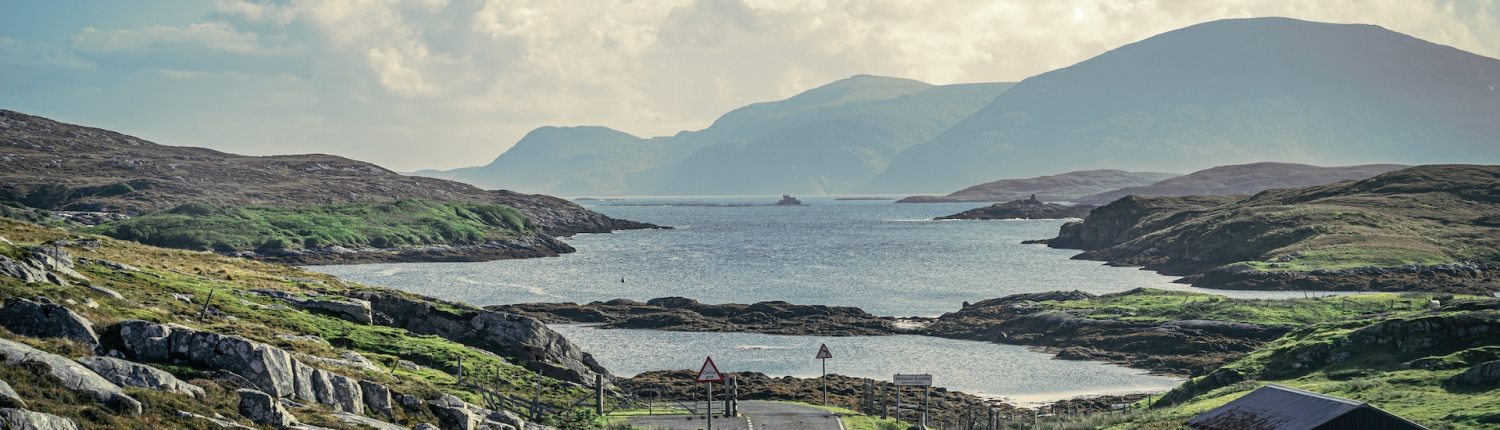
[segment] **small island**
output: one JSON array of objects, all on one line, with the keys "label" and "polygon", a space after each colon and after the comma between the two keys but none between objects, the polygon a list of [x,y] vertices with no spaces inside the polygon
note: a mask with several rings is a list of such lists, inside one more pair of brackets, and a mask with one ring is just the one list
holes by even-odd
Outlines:
[{"label": "small island", "polygon": [[980,220],[1007,219],[1049,219],[1082,218],[1088,215],[1097,206],[1089,205],[1067,205],[1040,201],[1033,194],[1029,199],[1012,201],[974,209],[951,215],[934,218],[938,220],[952,220],[956,219],[967,220],[975,219]]},{"label": "small island", "polygon": [[789,195],[783,195],[781,200],[775,203],[775,205],[780,206],[800,206],[804,204],[801,201]]}]

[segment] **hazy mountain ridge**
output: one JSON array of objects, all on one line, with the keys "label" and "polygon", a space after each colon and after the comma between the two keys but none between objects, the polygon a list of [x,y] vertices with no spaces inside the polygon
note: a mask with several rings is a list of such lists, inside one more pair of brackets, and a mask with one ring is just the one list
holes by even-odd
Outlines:
[{"label": "hazy mountain ridge", "polygon": [[1386,164],[1334,167],[1324,167],[1290,163],[1261,162],[1242,165],[1219,166],[1167,179],[1148,185],[1124,188],[1086,196],[1077,200],[1081,204],[1103,205],[1127,195],[1154,196],[1221,195],[1252,194],[1271,189],[1303,187],[1330,184],[1342,181],[1366,179],[1381,174],[1409,167],[1404,165]]},{"label": "hazy mountain ridge", "polygon": [[441,171],[422,171],[417,174],[467,181],[482,186],[502,182],[530,191],[577,195],[837,192],[854,190],[879,174],[895,155],[906,148],[923,143],[981,107],[1009,87],[1009,83],[960,84],[935,86],[909,79],[856,75],[777,101],[756,103],[725,113],[706,129],[681,132],[673,136],[642,139],[602,127],[539,128],[487,166]]},{"label": "hazy mountain ridge", "polygon": [[944,196],[913,196],[901,199],[897,203],[965,202],[1001,202],[1028,198],[1033,195],[1041,201],[1075,201],[1087,195],[1149,184],[1179,176],[1174,173],[1146,172],[1131,172],[1109,169],[1079,171],[1021,179],[1002,179],[968,187]]},{"label": "hazy mountain ridge", "polygon": [[1500,61],[1421,40],[1375,26],[1318,23],[1282,18],[1218,20],[1161,34],[1096,56],[1079,64],[1028,78],[931,142],[905,150],[867,190],[916,191],[959,187],[984,181],[998,169],[1020,177],[1053,171],[1116,167],[1169,171],[1257,161],[1273,157],[1323,164],[1477,162],[1500,161],[1500,145],[1494,145],[1500,126],[1493,113],[1500,110]]}]

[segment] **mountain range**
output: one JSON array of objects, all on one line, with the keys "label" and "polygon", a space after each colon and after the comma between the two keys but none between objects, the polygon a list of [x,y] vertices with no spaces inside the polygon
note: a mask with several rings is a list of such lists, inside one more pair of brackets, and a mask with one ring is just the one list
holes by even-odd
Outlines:
[{"label": "mountain range", "polygon": [[929,85],[911,80],[860,75],[816,88],[785,100],[750,105],[725,114],[706,129],[647,139],[600,127],[542,128],[528,135],[489,165],[448,171],[424,171],[419,174],[460,180],[483,186],[572,195],[594,194],[897,193],[951,190],[1004,177],[1031,177],[1066,171],[1105,169],[1184,172],[1220,165],[1276,160],[1331,165],[1386,163],[1500,162],[1500,119],[1500,61],[1370,25],[1318,23],[1285,18],[1252,18],[1212,21],[1157,35],[1107,52],[1074,65],[1034,76],[1015,84]]},{"label": "mountain range", "polygon": [[1077,200],[1078,204],[1103,205],[1128,195],[1151,196],[1228,195],[1248,195],[1271,189],[1296,188],[1329,184],[1350,180],[1360,180],[1408,167],[1403,165],[1384,164],[1338,167],[1323,167],[1300,164],[1263,162],[1240,165],[1219,166],[1167,179],[1148,185],[1123,188],[1086,196]]}]

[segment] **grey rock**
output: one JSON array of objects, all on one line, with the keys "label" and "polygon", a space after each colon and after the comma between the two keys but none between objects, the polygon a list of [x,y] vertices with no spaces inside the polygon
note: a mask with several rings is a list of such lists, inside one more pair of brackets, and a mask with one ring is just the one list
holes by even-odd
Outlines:
[{"label": "grey rock", "polygon": [[317,401],[315,388],[314,375],[315,369],[299,361],[295,361],[293,365],[294,389],[293,397],[312,402]]},{"label": "grey rock", "polygon": [[360,380],[359,384],[363,397],[363,403],[368,410],[378,412],[387,416],[391,416],[394,414],[392,397],[389,388],[381,384],[369,381]]},{"label": "grey rock", "polygon": [[22,261],[16,260],[0,254],[0,275],[5,275],[19,280],[25,284],[49,282],[49,275],[45,270]]},{"label": "grey rock", "polygon": [[249,389],[241,389],[237,391],[239,398],[239,404],[238,409],[240,414],[257,424],[267,425],[277,428],[285,428],[296,422],[292,415],[284,409],[274,396],[260,391]]},{"label": "grey rock", "polygon": [[0,399],[5,400],[14,405],[25,407],[25,402],[20,396],[9,384],[2,380],[0,380]]},{"label": "grey rock", "polygon": [[81,357],[76,360],[101,376],[117,385],[152,389],[186,395],[196,398],[201,398],[204,394],[204,389],[180,380],[170,373],[146,365],[109,357]]},{"label": "grey rock", "polygon": [[141,272],[141,269],[131,265],[103,259],[93,259],[92,262],[113,270],[125,272]]},{"label": "grey rock", "polygon": [[78,430],[77,426],[71,419],[44,413],[12,408],[2,408],[0,412],[0,429],[13,430]]},{"label": "grey rock", "polygon": [[120,322],[113,331],[118,333],[118,347],[126,358],[136,361],[189,363],[231,372],[242,377],[264,391],[276,397],[292,396],[295,392],[294,361],[289,353],[281,349],[237,336],[198,331],[191,328],[173,324],[164,325],[140,320]]},{"label": "grey rock", "polygon": [[335,405],[334,395],[334,390],[329,377],[329,373],[320,369],[313,369],[311,376],[310,381],[314,396],[312,400],[325,405]]},{"label": "grey rock", "polygon": [[354,293],[357,298],[368,301],[375,313],[374,318],[375,323],[406,329],[415,333],[433,335],[498,354],[518,357],[526,367],[550,377],[581,383],[590,383],[596,373],[608,375],[607,371],[579,348],[560,334],[534,318],[497,311],[479,310],[457,314],[438,308],[429,302],[407,298],[395,293],[376,291]]},{"label": "grey rock", "polygon": [[6,298],[4,307],[0,309],[0,325],[13,332],[25,336],[47,338],[64,338],[82,343],[92,348],[99,344],[99,340],[92,327],[92,323],[85,318],[60,305],[48,302],[39,302],[17,298]]},{"label": "grey rock", "polygon": [[100,286],[94,285],[89,285],[88,288],[93,291],[109,296],[117,300],[125,300],[124,296],[118,292],[112,289]]},{"label": "grey rock", "polygon": [[191,304],[194,300],[194,296],[191,294],[174,293],[170,295],[175,299],[187,303]]},{"label": "grey rock", "polygon": [[370,303],[364,300],[356,299],[341,299],[337,300],[317,299],[308,299],[299,303],[298,307],[311,312],[329,315],[353,322],[364,324],[372,324],[372,317]]},{"label": "grey rock", "polygon": [[1481,386],[1495,385],[1496,383],[1500,383],[1500,360],[1484,362],[1473,366],[1464,372],[1451,378],[1448,382],[1458,385]]},{"label": "grey rock", "polygon": [[444,394],[439,398],[428,403],[434,415],[438,418],[441,428],[456,430],[475,430],[479,428],[480,422],[480,416],[475,414],[471,409],[471,405],[452,395]]},{"label": "grey rock", "polygon": [[340,411],[363,415],[364,413],[364,397],[358,380],[339,374],[333,373],[329,373],[329,381],[333,388],[333,407]]},{"label": "grey rock", "polygon": [[361,428],[372,428],[376,430],[407,430],[407,428],[402,426],[366,417],[345,412],[337,412],[331,415],[342,423]]},{"label": "grey rock", "polygon": [[421,423],[412,428],[412,430],[440,430],[438,426],[428,423]]},{"label": "grey rock", "polygon": [[38,350],[27,345],[0,338],[0,354],[7,364],[32,363],[40,363],[49,367],[49,375],[57,379],[68,389],[90,393],[97,401],[109,405],[127,413],[137,415],[141,413],[141,403],[125,394],[120,387],[85,367],[81,364],[62,356]]},{"label": "grey rock", "polygon": [[255,430],[254,428],[240,424],[231,421],[207,416],[186,411],[178,410],[175,415],[180,419],[192,419],[205,421],[215,425],[221,428],[227,428],[243,430]]},{"label": "grey rock", "polygon": [[79,280],[88,280],[85,276],[75,271],[75,264],[71,254],[59,247],[49,246],[38,246],[28,248],[28,257],[32,263],[44,270]]}]

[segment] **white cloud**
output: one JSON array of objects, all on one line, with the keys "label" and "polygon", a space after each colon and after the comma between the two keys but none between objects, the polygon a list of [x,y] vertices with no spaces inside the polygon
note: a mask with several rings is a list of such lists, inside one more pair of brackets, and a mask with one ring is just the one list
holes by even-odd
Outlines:
[{"label": "white cloud", "polygon": [[97,68],[96,64],[58,47],[21,41],[10,37],[0,37],[0,66],[26,68],[88,70]]},{"label": "white cloud", "polygon": [[[600,124],[647,136],[703,127],[724,111],[749,103],[780,98],[857,73],[902,76],[938,83],[1020,80],[1162,32],[1214,19],[1281,15],[1319,21],[1370,23],[1489,56],[1500,56],[1500,23],[1496,0],[1228,0],[1209,2],[1190,0],[935,0],[662,0],[567,2],[551,0],[291,0],[273,3],[247,0],[219,0],[212,15],[197,24],[105,30],[85,27],[72,38],[74,48],[88,55],[135,56],[131,66],[166,71],[161,79],[196,77],[193,67],[213,68],[211,77],[234,72],[294,77],[297,89],[311,94],[284,112],[256,112],[256,129],[276,128],[274,136],[307,136],[307,151],[339,153],[404,169],[474,165],[493,157],[531,129],[543,125]],[[205,110],[234,110],[244,92],[193,86]],[[259,137],[216,135],[180,144],[209,142],[233,150],[256,147]],[[33,52],[34,63],[91,64],[83,58]],[[0,53],[16,51],[15,41],[0,40]],[[232,111],[205,120],[248,117]],[[212,55],[212,61],[183,61],[183,57]],[[283,79],[234,81],[278,85]],[[286,88],[271,87],[265,93],[286,94]]]}]

